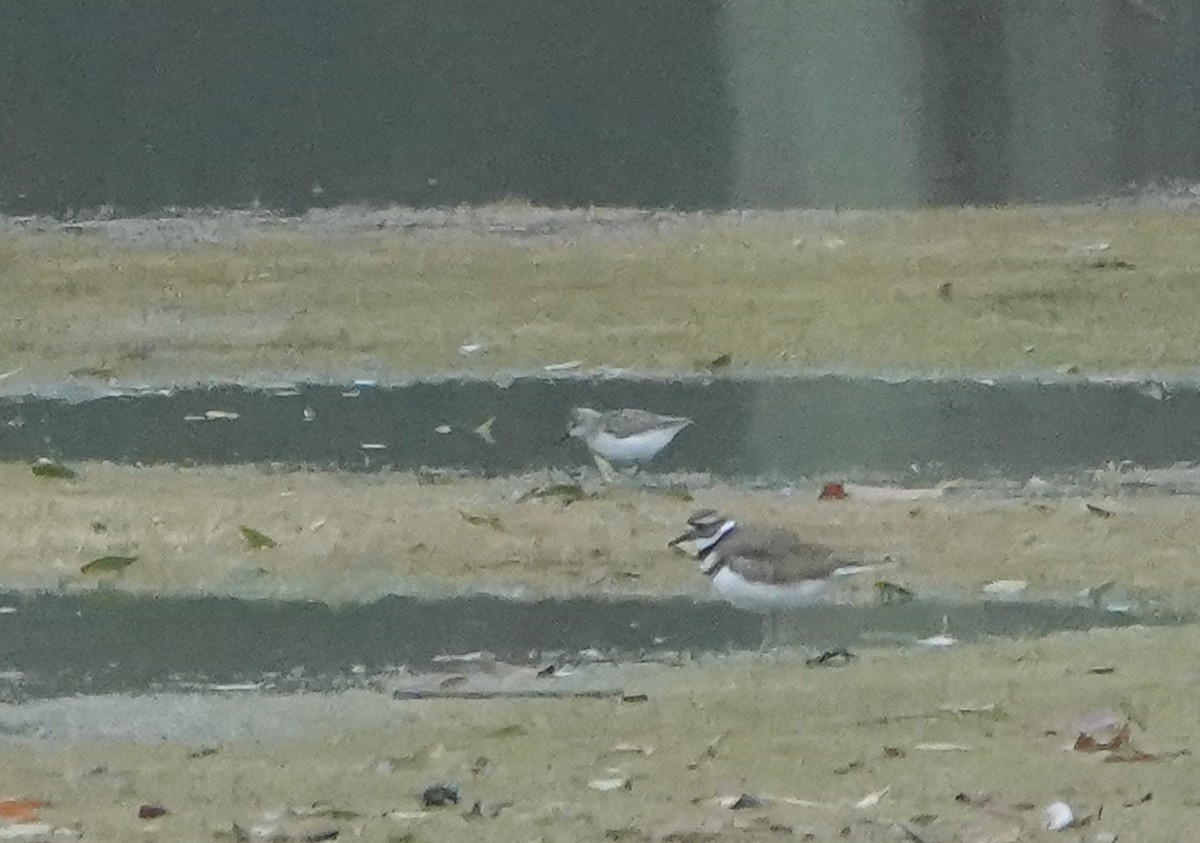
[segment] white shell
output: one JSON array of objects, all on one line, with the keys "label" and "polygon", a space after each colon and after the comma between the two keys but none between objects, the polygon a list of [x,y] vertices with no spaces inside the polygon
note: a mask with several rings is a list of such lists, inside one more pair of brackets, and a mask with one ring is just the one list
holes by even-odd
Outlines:
[{"label": "white shell", "polygon": [[595,790],[606,792],[631,789],[631,780],[626,777],[615,777],[613,778],[592,780],[588,784],[589,787]]},{"label": "white shell", "polygon": [[1074,820],[1073,812],[1069,805],[1062,801],[1057,801],[1047,806],[1045,810],[1046,819],[1045,828],[1051,831],[1058,831],[1063,830],[1071,826]]},{"label": "white shell", "polygon": [[1028,582],[1024,580],[1014,579],[996,580],[985,585],[980,591],[985,595],[995,597],[1003,597],[1016,595],[1026,590],[1028,586]]}]

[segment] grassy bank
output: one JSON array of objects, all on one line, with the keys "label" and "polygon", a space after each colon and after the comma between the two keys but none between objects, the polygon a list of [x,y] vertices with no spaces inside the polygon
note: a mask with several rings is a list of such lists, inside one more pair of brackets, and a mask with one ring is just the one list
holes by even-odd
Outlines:
[{"label": "grassy bank", "polygon": [[[584,367],[614,366],[687,371],[729,354],[734,366],[993,369],[1186,370],[1200,365],[1194,313],[1200,312],[1200,242],[1195,216],[1151,210],[968,209],[825,217],[656,216],[618,227],[582,224],[569,234],[499,233],[450,227],[322,236],[281,224],[187,246],[126,243],[107,236],[102,225],[81,233],[22,233],[0,236],[0,293],[8,304],[0,328],[0,371],[22,368],[26,376],[170,380],[224,378],[270,373],[489,372],[579,360]],[[463,344],[478,344],[482,350],[463,356]]]},{"label": "grassy bank", "polygon": [[[0,464],[0,580],[9,587],[109,587],[165,593],[208,592],[335,599],[368,599],[384,593],[487,589],[501,592],[590,594],[595,592],[706,595],[708,585],[690,560],[666,548],[693,507],[716,506],[745,519],[785,525],[853,556],[895,560],[880,576],[915,589],[976,589],[996,579],[1027,579],[1032,591],[1076,592],[1112,581],[1117,594],[1126,589],[1172,594],[1200,593],[1200,578],[1190,549],[1200,543],[1200,527],[1191,498],[1162,496],[1091,499],[1113,513],[1109,518],[1087,510],[1084,499],[1006,500],[980,495],[950,496],[941,499],[816,501],[816,489],[792,496],[720,485],[694,490],[694,501],[651,488],[608,487],[583,500],[521,498],[546,483],[544,477],[460,480],[444,485],[426,485],[414,474],[266,473],[255,467],[177,469],[84,464],[73,481],[34,477],[27,465]],[[138,558],[117,572],[80,572],[82,565],[107,555]],[[260,531],[278,546],[252,549],[242,526]],[[869,578],[851,599],[869,598],[874,579]]]}]

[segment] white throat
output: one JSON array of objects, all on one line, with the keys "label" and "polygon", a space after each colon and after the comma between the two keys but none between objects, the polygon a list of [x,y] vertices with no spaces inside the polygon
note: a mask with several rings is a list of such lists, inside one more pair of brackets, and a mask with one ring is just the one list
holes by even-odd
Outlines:
[{"label": "white throat", "polygon": [[731,519],[724,522],[718,530],[710,537],[697,539],[696,544],[697,556],[701,572],[708,576],[713,576],[722,565],[724,561],[719,546],[720,541],[736,528],[736,521]]}]

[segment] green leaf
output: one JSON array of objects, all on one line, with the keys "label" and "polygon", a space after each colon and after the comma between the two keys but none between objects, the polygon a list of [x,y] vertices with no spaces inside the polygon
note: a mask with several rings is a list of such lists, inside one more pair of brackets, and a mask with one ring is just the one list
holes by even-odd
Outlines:
[{"label": "green leaf", "polygon": [[513,724],[507,724],[491,731],[486,736],[490,738],[506,738],[524,736],[529,734],[528,730],[523,726],[515,723]]},{"label": "green leaf", "polygon": [[277,547],[277,542],[263,533],[251,527],[244,525],[240,525],[239,529],[249,548],[255,550],[265,548],[273,548]]},{"label": "green leaf", "polygon": [[460,517],[469,524],[476,526],[486,526],[497,531],[504,532],[504,527],[502,521],[497,515],[476,515],[459,510]]},{"label": "green leaf", "polygon": [[92,560],[81,566],[80,571],[86,574],[113,572],[122,570],[136,561],[138,557],[134,556],[107,555]]},{"label": "green leaf", "polygon": [[902,586],[886,581],[880,580],[875,583],[880,604],[885,605],[893,605],[910,602],[914,599],[915,595],[912,591]]},{"label": "green leaf", "polygon": [[77,472],[64,465],[46,460],[48,461],[41,461],[32,466],[31,471],[35,476],[53,479],[72,479],[78,476]]},{"label": "green leaf", "polygon": [[558,483],[535,488],[525,493],[518,500],[519,504],[532,499],[540,499],[556,497],[561,498],[565,505],[590,498],[579,483]]}]

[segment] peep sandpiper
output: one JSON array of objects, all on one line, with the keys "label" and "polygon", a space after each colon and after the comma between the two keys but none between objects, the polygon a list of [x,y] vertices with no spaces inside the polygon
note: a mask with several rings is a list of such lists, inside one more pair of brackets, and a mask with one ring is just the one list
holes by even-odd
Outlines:
[{"label": "peep sandpiper", "polygon": [[578,407],[573,410],[573,418],[566,436],[583,439],[604,475],[611,475],[610,463],[624,463],[636,466],[651,459],[664,449],[692,420],[685,417],[660,415],[639,409],[625,409],[601,411],[585,407]]}]

